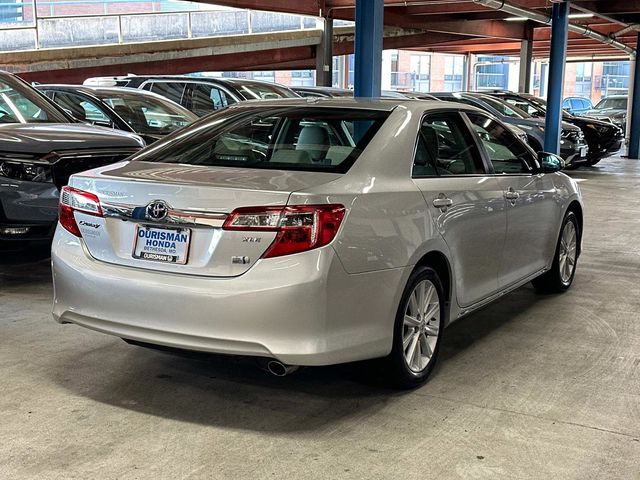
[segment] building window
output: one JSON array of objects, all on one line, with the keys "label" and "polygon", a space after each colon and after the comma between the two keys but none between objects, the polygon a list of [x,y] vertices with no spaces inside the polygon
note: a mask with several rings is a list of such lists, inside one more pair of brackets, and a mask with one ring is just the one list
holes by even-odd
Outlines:
[{"label": "building window", "polygon": [[301,70],[303,71],[297,70],[299,71],[291,71],[291,86],[315,86],[315,72],[310,70]]},{"label": "building window", "polygon": [[591,97],[592,83],[592,63],[578,63],[576,66],[576,72],[575,95],[578,96],[589,98]]},{"label": "building window", "polygon": [[476,90],[507,90],[509,83],[509,64],[505,62],[505,57],[478,57],[478,63],[475,68],[476,86]]},{"label": "building window", "polygon": [[462,90],[462,80],[464,68],[464,61],[463,57],[457,56],[447,56],[444,60],[445,67],[444,76],[444,91],[457,91]]},{"label": "building window", "polygon": [[411,55],[410,62],[410,69],[408,81],[410,82],[410,87],[413,91],[422,92],[430,92],[430,81],[431,59],[431,55]]},{"label": "building window", "polygon": [[604,95],[624,94],[628,93],[629,85],[630,65],[628,61],[619,61],[617,62],[604,62],[603,67],[603,74],[599,84],[600,88],[604,91]]}]

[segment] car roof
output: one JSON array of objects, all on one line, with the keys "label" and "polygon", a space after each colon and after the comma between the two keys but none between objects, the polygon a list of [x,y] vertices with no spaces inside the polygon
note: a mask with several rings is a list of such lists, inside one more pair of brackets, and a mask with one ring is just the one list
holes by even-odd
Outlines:
[{"label": "car roof", "polygon": [[441,110],[448,107],[458,110],[482,111],[474,107],[452,102],[445,102],[438,100],[424,100],[401,98],[378,97],[372,98],[359,98],[343,97],[339,98],[323,97],[311,97],[307,98],[288,98],[264,100],[254,100],[238,103],[227,108],[263,108],[269,106],[295,106],[300,107],[304,106],[313,107],[344,108],[364,109],[386,111],[391,111],[400,106],[412,111],[420,112],[431,109],[436,110]]}]

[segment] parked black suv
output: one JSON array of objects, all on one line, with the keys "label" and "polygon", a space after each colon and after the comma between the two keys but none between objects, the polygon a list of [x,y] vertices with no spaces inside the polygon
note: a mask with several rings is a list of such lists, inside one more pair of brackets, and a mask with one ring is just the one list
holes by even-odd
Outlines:
[{"label": "parked black suv", "polygon": [[96,77],[85,80],[84,85],[91,86],[120,86],[147,90],[161,95],[181,105],[197,115],[202,116],[235,103],[243,101],[295,97],[299,97],[296,93],[284,86],[278,84],[254,80],[197,76],[178,75],[174,76],[150,75],[128,75],[117,77]]},{"label": "parked black suv", "polygon": [[122,160],[143,147],[145,143],[139,136],[109,129],[79,123],[41,94],[20,79],[6,72],[0,72],[0,252],[4,253],[16,246],[24,246],[25,242],[36,241],[50,241],[57,219],[59,189],[66,184],[71,174]]},{"label": "parked black suv", "polygon": [[[563,121],[570,123],[580,128],[589,147],[589,151],[587,155],[587,161],[589,165],[594,165],[606,156],[617,152],[622,146],[624,139],[624,133],[622,129],[610,122],[584,117],[575,116],[563,110]],[[547,105],[545,100],[530,94],[523,93],[503,92],[497,92],[491,94],[517,107],[535,117],[543,117],[546,115]]]}]

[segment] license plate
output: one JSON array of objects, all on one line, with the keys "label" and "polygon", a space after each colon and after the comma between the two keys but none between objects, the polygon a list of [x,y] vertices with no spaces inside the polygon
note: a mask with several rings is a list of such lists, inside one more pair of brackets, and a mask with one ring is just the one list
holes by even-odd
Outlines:
[{"label": "license plate", "polygon": [[588,147],[581,147],[580,150],[580,157],[583,158],[587,156]]},{"label": "license plate", "polygon": [[168,263],[183,264],[187,263],[191,231],[190,229],[164,228],[140,225],[136,229],[136,237],[133,254],[133,258]]}]

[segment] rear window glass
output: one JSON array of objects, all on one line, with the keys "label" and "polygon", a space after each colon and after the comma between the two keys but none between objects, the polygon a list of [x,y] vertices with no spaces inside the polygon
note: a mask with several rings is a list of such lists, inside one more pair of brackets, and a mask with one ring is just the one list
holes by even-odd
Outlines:
[{"label": "rear window glass", "polygon": [[359,109],[306,107],[253,108],[239,107],[222,111],[196,123],[166,141],[137,155],[133,160],[208,166],[224,166],[267,169],[318,171],[345,173],[354,163],[388,116],[389,112]]}]

